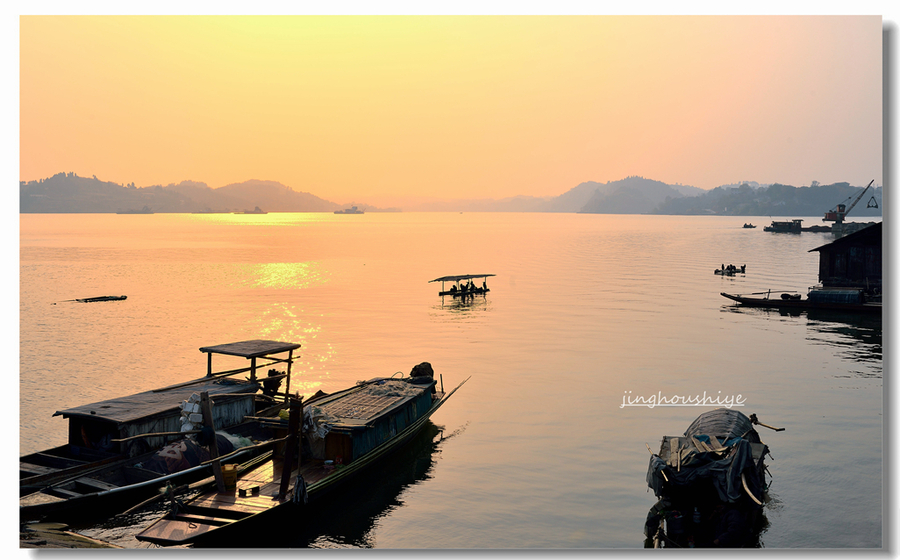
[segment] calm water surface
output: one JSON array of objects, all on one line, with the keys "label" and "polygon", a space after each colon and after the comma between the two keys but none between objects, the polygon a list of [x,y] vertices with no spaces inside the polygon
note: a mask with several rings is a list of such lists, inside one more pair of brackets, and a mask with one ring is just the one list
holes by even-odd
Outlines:
[{"label": "calm water surface", "polygon": [[[742,411],[787,431],[760,433],[775,458],[768,463],[774,479],[762,542],[766,548],[829,547],[880,547],[882,542],[882,325],[850,318],[739,309],[718,294],[790,289],[802,291],[817,282],[818,253],[807,251],[834,240],[829,234],[778,235],[741,227],[746,217],[678,217],[559,214],[420,213],[348,215],[279,213],[264,215],[20,215],[20,454],[65,443],[66,421],[51,415],[60,409],[184,381],[205,374],[204,346],[257,337],[303,344],[292,387],[304,394],[340,389],[363,379],[409,371],[417,362],[430,361],[447,389],[472,377],[433,418],[434,426],[375,476],[346,490],[360,505],[333,504],[317,520],[287,520],[284,531],[272,532],[273,546],[412,548],[641,548],[644,518],[656,499],[646,488],[647,444],[656,449],[662,435],[680,435],[705,407],[621,407],[624,397],[703,394],[744,399]],[[489,272],[491,292],[466,306],[438,296],[437,276]],[[132,535],[160,514],[154,511],[83,531],[127,547],[140,546]],[[126,294],[127,301],[90,304],[65,302],[74,298]],[[725,279],[712,273],[722,264],[747,265],[747,274]]]}]

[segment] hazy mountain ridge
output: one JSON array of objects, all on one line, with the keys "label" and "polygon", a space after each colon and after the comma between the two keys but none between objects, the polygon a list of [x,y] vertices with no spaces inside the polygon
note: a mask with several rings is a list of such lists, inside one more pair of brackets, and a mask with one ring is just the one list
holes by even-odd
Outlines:
[{"label": "hazy mountain ridge", "polygon": [[[734,188],[718,187],[695,197],[669,198],[662,202],[652,213],[656,214],[689,215],[710,214],[760,216],[823,216],[825,212],[832,209],[840,202],[850,206],[865,187],[855,187],[846,182],[827,185],[819,185],[796,187],[776,183],[771,185],[754,188],[747,184]],[[866,192],[850,213],[849,217],[882,216],[882,187],[875,187]],[[877,207],[867,208],[873,199]]]},{"label": "hazy mountain ridge", "polygon": [[[145,207],[152,212],[240,212],[258,207],[267,212],[329,212],[354,205],[367,212],[394,211],[545,212],[625,214],[686,214],[820,216],[840,202],[848,203],[862,188],[843,183],[798,188],[781,184],[763,185],[753,182],[720,186],[709,191],[686,185],[673,185],[637,176],[604,183],[586,181],[557,196],[537,197],[524,195],[499,199],[464,199],[410,198],[401,204],[394,200],[390,208],[380,209],[371,204],[354,202],[340,205],[307,192],[301,192],[275,181],[250,180],[212,189],[206,183],[188,180],[165,186],[136,187],[133,183],[125,185],[77,176],[73,173],[59,173],[50,178],[20,183],[20,213],[104,213],[138,211]],[[851,216],[881,216],[881,187],[869,191],[880,208],[866,209],[868,196],[853,209]]]}]

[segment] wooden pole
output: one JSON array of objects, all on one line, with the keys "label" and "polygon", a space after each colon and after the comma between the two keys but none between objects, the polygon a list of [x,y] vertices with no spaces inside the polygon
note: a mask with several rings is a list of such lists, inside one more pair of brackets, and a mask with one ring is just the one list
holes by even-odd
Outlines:
[{"label": "wooden pole", "polygon": [[290,386],[291,379],[292,357],[293,350],[289,350],[289,353],[287,363],[287,373],[285,395],[286,395],[285,400],[286,403],[289,402]]},{"label": "wooden pole", "polygon": [[208,352],[207,354],[208,358],[208,371],[207,376],[211,378],[213,374],[212,369],[212,352]]},{"label": "wooden pole", "polygon": [[251,367],[250,378],[251,382],[255,382],[256,380],[256,357],[252,357],[254,358],[251,358]]},{"label": "wooden pole", "polygon": [[291,400],[289,416],[289,431],[285,448],[284,457],[282,467],[282,477],[280,485],[278,499],[283,500],[287,493],[293,468],[295,454],[298,460],[297,463],[299,468],[300,463],[299,446],[299,430],[303,413],[302,398],[297,400]]},{"label": "wooden pole", "polygon": [[217,484],[217,488],[220,493],[225,492],[225,485],[220,462],[218,459],[219,454],[218,452],[214,421],[212,415],[211,404],[208,393],[205,391],[201,393],[201,410],[203,418],[203,425],[212,429],[212,439],[208,446],[214,475]]}]

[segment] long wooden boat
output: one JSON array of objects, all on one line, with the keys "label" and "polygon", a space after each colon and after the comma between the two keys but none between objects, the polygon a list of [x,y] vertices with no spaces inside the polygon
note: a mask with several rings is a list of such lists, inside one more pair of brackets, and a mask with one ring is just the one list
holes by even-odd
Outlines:
[{"label": "long wooden boat", "polygon": [[812,290],[805,299],[800,294],[784,293],[779,296],[770,298],[767,292],[764,297],[749,297],[738,294],[719,293],[724,297],[748,307],[814,310],[828,310],[858,313],[867,313],[880,314],[882,310],[882,302],[869,300],[861,290]]},{"label": "long wooden boat", "polygon": [[[245,417],[257,415],[280,401],[287,402],[293,352],[300,344],[263,340],[252,340],[199,349],[207,355],[208,372],[205,377],[171,386],[58,411],[54,415],[69,419],[67,444],[20,457],[20,497],[78,477],[124,460],[158,450],[171,440],[171,435],[182,433],[183,404],[195,394],[207,393],[216,405],[212,409],[212,421],[218,430],[242,423]],[[214,354],[242,357],[250,360],[251,366],[213,373],[212,358]],[[257,369],[273,364],[286,364],[286,373],[272,373],[261,381],[257,379]],[[227,377],[246,372],[250,373],[250,379],[231,379]],[[287,380],[285,392],[279,394],[277,385]]]},{"label": "long wooden boat", "polygon": [[210,490],[185,503],[175,503],[172,511],[135,536],[139,540],[164,546],[212,544],[219,547],[230,541],[246,539],[250,529],[277,514],[288,514],[296,508],[314,508],[317,499],[349,479],[367,471],[368,467],[397,449],[423,428],[434,413],[465,381],[448,393],[438,388],[433,376],[418,376],[407,378],[376,378],[323,398],[308,407],[293,406],[290,423],[300,423],[296,416],[303,415],[303,443],[301,447],[289,436],[283,448],[239,477],[235,488],[224,491]]},{"label": "long wooden boat", "polygon": [[758,546],[759,532],[766,521],[763,512],[763,504],[768,501],[765,456],[769,451],[753,425],[761,425],[779,431],[783,430],[759,422],[755,415],[747,416],[731,408],[719,408],[704,413],[694,420],[682,436],[663,436],[658,454],[652,452],[647,474],[647,483],[659,500],[650,510],[645,523],[646,547],[664,547],[687,548],[720,547],[737,548]]}]

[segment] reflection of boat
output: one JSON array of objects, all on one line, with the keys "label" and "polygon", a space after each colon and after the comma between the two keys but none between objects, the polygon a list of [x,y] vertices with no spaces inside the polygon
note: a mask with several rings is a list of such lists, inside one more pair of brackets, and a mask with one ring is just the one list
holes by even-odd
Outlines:
[{"label": "reflection of boat", "polygon": [[756,228],[758,226],[751,224],[753,223],[745,223],[742,227],[748,229],[752,228]]},{"label": "reflection of boat", "polygon": [[[68,434],[69,442],[62,446],[20,457],[20,504],[22,508],[48,503],[63,504],[67,499],[106,490],[122,483],[120,478],[96,482],[87,479],[114,464],[121,469],[130,468],[136,463],[128,460],[165,447],[168,436],[184,434],[187,403],[196,401],[195,395],[206,393],[215,404],[210,414],[212,424],[218,429],[226,429],[241,423],[245,417],[263,413],[276,403],[276,397],[285,397],[286,393],[277,392],[282,380],[286,378],[289,389],[293,352],[300,344],[260,340],[254,340],[199,349],[208,354],[208,376],[199,379],[159,389],[67,409],[54,413],[69,420]],[[212,354],[223,354],[251,359],[251,367],[212,373]],[[260,383],[256,380],[257,359],[271,360],[259,367],[276,363],[288,364],[286,375],[270,369],[268,377]],[[42,505],[29,510],[41,515],[54,510],[49,506]],[[250,371],[250,380],[233,380],[226,377]],[[288,353],[287,359],[278,355]],[[262,386],[263,394],[256,393]]]},{"label": "reflection of boat", "polygon": [[[465,297],[485,294],[490,291],[486,284],[486,277],[495,276],[494,274],[475,274],[473,275],[457,275],[441,277],[430,281],[431,282],[441,282],[442,286],[438,295],[442,296]],[[480,278],[483,278],[481,287],[476,286],[471,280]],[[453,284],[449,290],[445,290],[444,282],[452,282]],[[468,280],[470,281],[461,285],[461,282]]]},{"label": "reflection of boat", "polygon": [[645,525],[646,547],[758,547],[759,532],[764,524],[763,504],[768,498],[764,459],[769,447],[762,443],[753,425],[762,425],[778,431],[782,430],[758,422],[755,415],[748,416],[729,408],[719,408],[701,414],[681,436],[664,436],[658,454],[652,454],[647,474],[647,482],[659,500],[650,510]]},{"label": "reflection of boat", "polygon": [[307,408],[292,402],[290,424],[297,427],[302,413],[304,444],[298,447],[296,432],[292,428],[282,449],[243,474],[237,482],[237,489],[224,492],[208,491],[183,504],[135,536],[138,540],[164,545],[213,544],[247,534],[246,526],[261,523],[277,512],[288,513],[294,508],[315,507],[310,504],[354,475],[366,472],[372,464],[415,436],[426,424],[429,418],[459,387],[448,393],[438,390],[430,364],[424,363],[414,368],[410,378],[403,379],[377,378],[322,398]]},{"label": "reflection of boat", "polygon": [[360,210],[359,210],[357,206],[352,206],[351,208],[340,210],[334,211],[335,214],[364,214],[364,211]]},{"label": "reflection of boat", "polygon": [[791,292],[784,292],[774,298],[770,298],[771,291],[750,295],[762,295],[766,297],[751,297],[721,293],[722,296],[746,306],[757,307],[832,310],[850,312],[881,313],[882,305],[880,295],[868,294],[864,289],[811,289],[805,299],[799,294]]},{"label": "reflection of boat", "polygon": [[93,302],[116,301],[126,300],[128,296],[122,295],[120,296],[103,296],[86,298],[76,299],[73,301],[80,302]]}]

